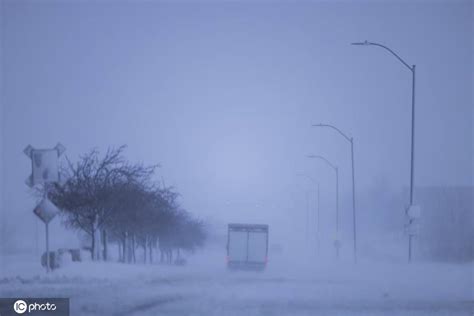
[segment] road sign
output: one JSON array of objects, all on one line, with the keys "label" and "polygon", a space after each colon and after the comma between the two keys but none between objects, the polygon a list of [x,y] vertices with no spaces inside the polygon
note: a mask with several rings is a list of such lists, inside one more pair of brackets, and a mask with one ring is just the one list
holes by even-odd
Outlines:
[{"label": "road sign", "polygon": [[46,197],[42,199],[42,200],[35,208],[33,212],[36,215],[46,224],[47,224],[59,213],[59,209]]},{"label": "road sign", "polygon": [[54,182],[58,182],[59,180],[58,157],[65,151],[65,147],[62,144],[58,143],[54,148],[50,149],[34,149],[30,144],[24,149],[24,153],[31,159],[32,163],[32,173],[26,181],[26,184],[31,187],[37,184],[41,184]]},{"label": "road sign", "polygon": [[408,217],[411,219],[419,219],[421,216],[421,207],[417,205],[412,205],[408,207],[407,212],[406,212]]}]

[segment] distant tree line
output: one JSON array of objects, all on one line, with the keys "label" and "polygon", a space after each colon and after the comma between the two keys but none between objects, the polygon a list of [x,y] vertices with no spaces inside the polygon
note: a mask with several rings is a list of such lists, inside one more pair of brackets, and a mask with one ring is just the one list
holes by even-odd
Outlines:
[{"label": "distant tree line", "polygon": [[114,149],[109,149],[102,157],[96,149],[80,157],[75,165],[68,160],[62,171],[65,181],[60,184],[55,184],[46,188],[49,197],[62,211],[66,227],[83,232],[89,237],[92,260],[107,260],[109,256],[109,243],[116,243],[119,247],[119,260],[128,263],[137,261],[136,249],[143,248],[144,262],[153,262],[153,249],[159,249],[161,262],[172,263],[174,250],[179,258],[180,250],[193,251],[204,243],[206,236],[205,224],[180,207],[177,201],[178,195],[172,188],[154,181],[157,166],[146,166],[139,163],[133,164],[126,160],[123,154],[125,146]]}]

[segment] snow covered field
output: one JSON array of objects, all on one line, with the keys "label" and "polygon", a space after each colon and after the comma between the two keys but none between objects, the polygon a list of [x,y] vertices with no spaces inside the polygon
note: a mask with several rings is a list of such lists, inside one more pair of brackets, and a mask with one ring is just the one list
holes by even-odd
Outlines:
[{"label": "snow covered field", "polygon": [[349,263],[320,262],[314,258],[307,258],[297,263],[273,258],[265,272],[233,272],[225,270],[223,254],[213,252],[201,254],[191,258],[187,266],[183,267],[143,264],[130,265],[115,263],[98,263],[88,262],[70,265],[47,276],[37,263],[16,257],[4,258],[4,264],[0,271],[0,297],[71,297],[71,315],[378,315],[473,315],[473,264],[456,265],[438,264],[371,264],[362,262],[355,266]]}]

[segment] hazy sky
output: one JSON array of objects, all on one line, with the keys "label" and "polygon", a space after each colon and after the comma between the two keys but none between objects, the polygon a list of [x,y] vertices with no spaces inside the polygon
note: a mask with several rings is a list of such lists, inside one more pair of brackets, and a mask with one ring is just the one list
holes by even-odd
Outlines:
[{"label": "hazy sky", "polygon": [[324,196],[333,194],[333,173],[322,163],[304,158],[309,153],[324,155],[340,167],[340,182],[343,199],[350,198],[350,146],[345,140],[331,130],[311,128],[312,123],[332,123],[355,138],[356,179],[358,192],[364,192],[383,179],[398,190],[409,185],[411,73],[391,55],[379,48],[349,46],[350,42],[367,40],[387,44],[409,63],[417,65],[415,185],[472,185],[473,103],[472,91],[473,55],[473,1],[409,1],[296,2],[181,2],[174,4],[155,1],[2,1],[1,9],[1,103],[3,216],[9,218],[28,218],[28,224],[36,220],[30,212],[34,204],[23,181],[29,175],[30,163],[22,151],[29,143],[37,148],[52,147],[59,141],[66,146],[68,158],[73,159],[94,147],[104,150],[109,146],[128,145],[127,156],[132,160],[161,164],[160,176],[181,193],[183,205],[193,213],[225,221],[251,221],[270,222],[269,217],[291,221],[291,208],[301,204],[302,192],[309,184],[295,174],[305,172],[319,179]]}]

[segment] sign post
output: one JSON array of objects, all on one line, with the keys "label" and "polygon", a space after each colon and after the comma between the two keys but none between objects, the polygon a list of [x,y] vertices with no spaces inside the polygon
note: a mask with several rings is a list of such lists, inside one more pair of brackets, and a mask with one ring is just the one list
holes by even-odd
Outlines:
[{"label": "sign post", "polygon": [[333,244],[335,248],[336,252],[336,259],[339,259],[340,251],[341,246],[342,248],[342,239],[340,234],[337,230],[334,236],[334,240]]},{"label": "sign post", "polygon": [[[31,175],[27,178],[26,183],[29,187],[33,188],[37,185],[42,185],[59,182],[60,178],[58,166],[58,159],[66,149],[62,144],[58,143],[53,149],[36,149],[29,145],[24,149],[24,153],[31,159],[32,169]],[[49,223],[59,212],[59,210],[48,198],[45,186],[43,198],[33,211],[35,215],[41,219],[45,225],[46,257],[46,271],[50,272],[49,236]]]},{"label": "sign post", "polygon": [[47,272],[49,272],[50,268],[49,245],[49,222],[59,213],[59,209],[46,197],[44,197],[41,202],[37,205],[33,211],[36,216],[41,220],[42,220],[45,225],[46,239],[46,264]]},{"label": "sign post", "polygon": [[50,263],[49,246],[49,223],[45,223],[45,234],[46,240],[45,238],[46,246],[46,270],[48,274],[50,271]]},{"label": "sign post", "polygon": [[409,260],[411,260],[412,254],[412,239],[419,234],[420,229],[421,207],[417,205],[410,205],[406,210],[407,223],[405,225],[405,232],[408,236],[409,240]]}]

